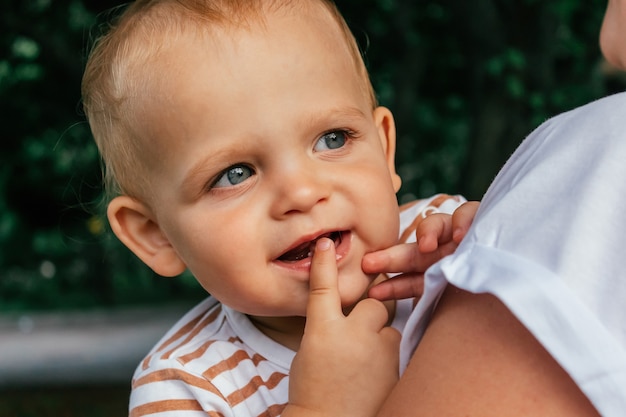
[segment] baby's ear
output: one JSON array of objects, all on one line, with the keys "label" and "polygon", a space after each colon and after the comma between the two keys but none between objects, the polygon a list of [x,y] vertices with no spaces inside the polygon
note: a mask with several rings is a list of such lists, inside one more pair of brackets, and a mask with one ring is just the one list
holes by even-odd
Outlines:
[{"label": "baby's ear", "polygon": [[155,272],[160,275],[170,277],[181,274],[185,270],[186,266],[155,221],[151,211],[146,205],[128,196],[118,196],[109,203],[107,211],[108,220],[115,235],[138,257]]},{"label": "baby's ear", "polygon": [[394,189],[397,193],[401,186],[401,178],[397,173],[395,167],[396,135],[395,123],[392,112],[385,107],[379,106],[374,110],[373,117],[378,130],[378,134],[385,154],[387,163],[393,184]]}]

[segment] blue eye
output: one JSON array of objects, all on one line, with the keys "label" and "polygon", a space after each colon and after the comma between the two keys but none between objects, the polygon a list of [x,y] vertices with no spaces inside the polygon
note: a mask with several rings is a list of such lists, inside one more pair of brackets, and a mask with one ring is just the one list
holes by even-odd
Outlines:
[{"label": "blue eye", "polygon": [[229,187],[240,184],[246,180],[254,174],[253,169],[245,165],[235,165],[225,170],[217,179],[213,186],[213,187],[218,188],[225,187]]},{"label": "blue eye", "polygon": [[341,131],[335,131],[324,134],[320,137],[315,145],[314,150],[318,151],[329,150],[337,149],[342,147],[346,144],[347,136],[345,132]]}]

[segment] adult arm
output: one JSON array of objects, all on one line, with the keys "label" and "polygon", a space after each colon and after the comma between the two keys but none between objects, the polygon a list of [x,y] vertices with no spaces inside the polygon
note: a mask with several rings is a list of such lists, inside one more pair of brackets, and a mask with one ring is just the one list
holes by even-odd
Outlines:
[{"label": "adult arm", "polygon": [[379,415],[392,417],[413,416],[529,416],[598,416],[597,412],[568,375],[525,328],[496,297],[486,294],[473,294],[448,286],[443,295],[430,323],[405,372],[383,406]]}]

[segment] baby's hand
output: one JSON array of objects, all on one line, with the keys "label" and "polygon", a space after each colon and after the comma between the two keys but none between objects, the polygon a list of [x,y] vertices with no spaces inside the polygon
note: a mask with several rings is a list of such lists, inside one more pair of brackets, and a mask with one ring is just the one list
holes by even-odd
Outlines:
[{"label": "baby's hand", "polygon": [[467,202],[456,209],[452,215],[440,213],[428,215],[417,227],[416,232],[417,243],[399,244],[383,250],[366,254],[363,259],[362,264],[363,271],[367,273],[400,273],[400,274],[371,288],[368,296],[381,300],[399,299],[422,296],[423,290],[423,274],[430,266],[442,258],[452,253],[465,235],[471,224],[480,202]]},{"label": "baby's hand", "polygon": [[400,335],[394,328],[386,327],[388,312],[382,303],[373,299],[366,299],[359,302],[348,316],[343,315],[338,289],[337,270],[334,245],[331,240],[323,238],[317,242],[312,261],[310,283],[310,295],[307,308],[307,321],[300,349],[294,359],[290,373],[289,404],[283,412],[282,416],[367,416],[375,414],[397,381],[398,377],[398,354]]}]

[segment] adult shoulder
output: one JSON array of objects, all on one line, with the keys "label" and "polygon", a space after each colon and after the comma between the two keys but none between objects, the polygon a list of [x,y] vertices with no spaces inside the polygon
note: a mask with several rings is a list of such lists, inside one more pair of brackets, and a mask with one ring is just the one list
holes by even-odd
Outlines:
[{"label": "adult shoulder", "polygon": [[379,416],[399,417],[408,416],[479,416],[483,417],[518,416],[597,416],[598,414],[587,398],[567,374],[505,306],[494,296],[486,294],[473,294],[448,286],[427,329],[404,374],[381,410]]}]

